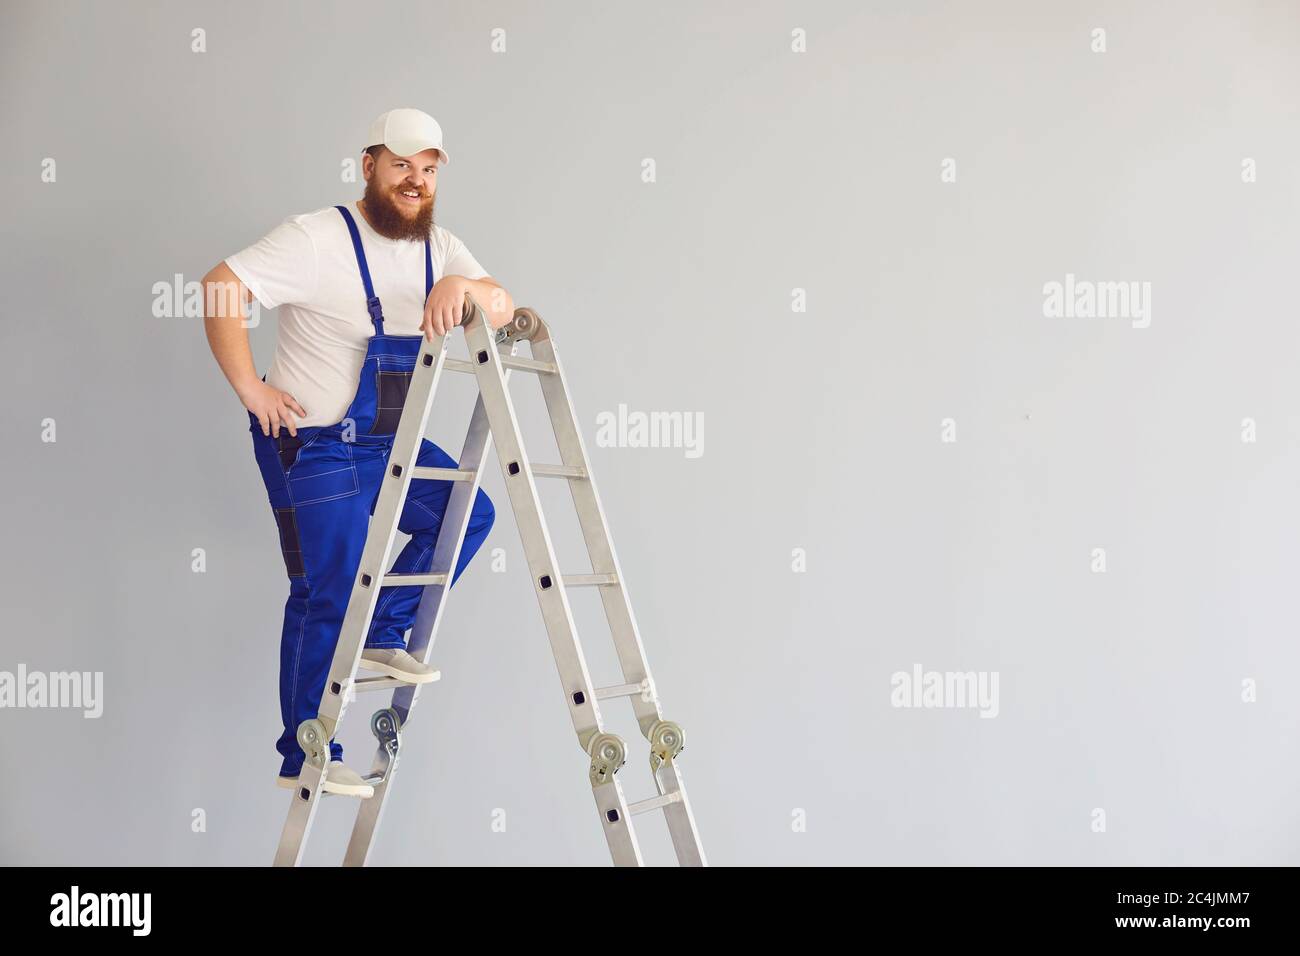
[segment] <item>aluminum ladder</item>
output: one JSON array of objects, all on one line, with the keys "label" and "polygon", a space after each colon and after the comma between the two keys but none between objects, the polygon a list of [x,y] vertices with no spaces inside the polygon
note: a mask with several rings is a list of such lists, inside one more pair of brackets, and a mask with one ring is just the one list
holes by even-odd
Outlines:
[{"label": "aluminum ladder", "polygon": [[[355,676],[381,586],[423,586],[407,649],[412,656],[428,664],[487,454],[493,439],[579,746],[588,757],[588,776],[602,828],[616,867],[644,865],[631,820],[640,813],[663,809],[679,865],[707,866],[677,760],[685,744],[682,727],[664,719],[584,447],[551,330],[534,310],[517,308],[510,323],[492,331],[481,308],[467,295],[462,322],[470,360],[447,357],[448,334],[422,342],[316,718],[302,722],[296,736],[306,756],[274,861],[277,866],[299,865],[321,796],[330,743],[349,703],[359,693],[392,689],[391,705],[374,712],[370,727],[380,743],[367,782],[375,788],[373,796],[361,800],[343,865],[364,866],[368,860],[399,760],[402,729],[409,720],[421,687],[384,676]],[[451,480],[454,484],[437,540],[429,573],[386,574],[411,479]],[[457,468],[416,467],[416,461],[443,370],[475,375],[479,392]],[[573,587],[598,587],[625,682],[605,688],[592,686],[567,595]],[[650,764],[658,796],[629,804],[615,775],[626,761],[626,742],[602,727],[599,701],[630,699],[640,728],[650,744]],[[538,496],[536,479],[567,480],[591,562],[591,572],[561,573]],[[508,387],[511,371],[538,375],[561,459],[557,464],[534,464],[528,459]],[[516,354],[522,341],[530,342],[530,358]]]}]

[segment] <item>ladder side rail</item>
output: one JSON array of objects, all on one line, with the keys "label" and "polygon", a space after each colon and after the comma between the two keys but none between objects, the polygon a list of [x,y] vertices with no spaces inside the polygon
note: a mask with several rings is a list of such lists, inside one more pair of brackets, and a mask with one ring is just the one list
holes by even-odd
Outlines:
[{"label": "ladder side rail", "polygon": [[[491,447],[492,438],[481,396],[478,396],[458,463],[459,468],[476,472],[473,481],[455,481],[436,541],[431,570],[447,572],[448,585],[437,584],[424,587],[408,641],[408,653],[428,665],[450,588],[451,574],[459,558],[475,498],[481,482],[483,464]],[[372,798],[361,801],[344,859],[344,866],[366,866],[373,848],[375,834],[382,820],[387,798],[400,759],[400,744],[393,754],[380,740],[368,779],[378,777]],[[406,685],[395,687],[390,706],[397,713],[399,728],[405,727],[423,685]]]},{"label": "ladder side rail", "polygon": [[[581,747],[592,759],[589,780],[614,864],[639,866],[643,863],[622,789],[614,772],[622,763],[626,753],[621,741],[603,730],[595,691],[578,639],[576,627],[524,445],[517,417],[508,391],[501,354],[481,324],[467,327],[469,350],[493,434],[507,492],[516,522],[570,714]],[[508,355],[512,355],[517,343],[512,343]]]},{"label": "ladder side rail", "polygon": [[[586,479],[567,481],[595,574],[615,574],[618,585],[599,587],[602,603],[626,683],[642,685],[643,693],[629,696],[641,731],[651,742],[662,715],[657,692],[635,618],[626,581],[620,565],[581,434],[556,345],[549,332],[531,341],[532,356],[555,366],[557,374],[541,377],[541,386],[563,465],[582,469]],[[680,866],[707,866],[680,768],[672,758],[653,771],[659,794],[680,796],[664,807],[665,818]]]},{"label": "ladder side rail", "polygon": [[586,479],[567,481],[594,573],[615,575],[618,585],[599,587],[603,608],[612,636],[625,683],[641,685],[645,691],[630,698],[641,730],[648,735],[650,728],[662,718],[657,694],[632,608],[627,583],[617,558],[605,513],[602,506],[554,341],[547,335],[532,342],[533,355],[557,366],[557,374],[542,377],[541,387],[563,465],[583,468]]},{"label": "ladder side rail", "polygon": [[[405,499],[446,354],[446,335],[422,343],[408,391],[408,400],[401,415],[337,643],[316,719],[323,725],[322,754],[305,759],[275,857],[276,866],[299,865],[322,792],[320,786],[329,762],[328,743],[342,718],[351,692],[351,687],[396,535],[398,519]],[[416,395],[416,402],[410,402],[411,391]]]}]

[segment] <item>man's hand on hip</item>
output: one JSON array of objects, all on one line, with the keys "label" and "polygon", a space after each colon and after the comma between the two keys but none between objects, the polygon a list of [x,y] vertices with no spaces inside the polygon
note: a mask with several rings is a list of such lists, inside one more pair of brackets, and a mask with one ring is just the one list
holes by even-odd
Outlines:
[{"label": "man's hand on hip", "polygon": [[278,438],[281,426],[285,428],[296,438],[297,428],[294,413],[304,417],[308,414],[290,394],[258,380],[239,392],[240,398],[246,408],[259,420],[264,435]]}]

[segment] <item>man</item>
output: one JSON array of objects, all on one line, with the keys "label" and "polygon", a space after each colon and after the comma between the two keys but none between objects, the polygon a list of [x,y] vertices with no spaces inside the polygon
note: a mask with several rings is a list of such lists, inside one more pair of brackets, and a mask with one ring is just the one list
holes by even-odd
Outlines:
[{"label": "man", "polygon": [[[262,239],[218,264],[205,278],[205,329],[214,356],[247,411],[256,460],[277,522],[290,588],[283,621],[280,661],[282,731],[276,746],[282,757],[279,784],[293,788],[305,757],[295,738],[300,722],[315,718],[360,560],[362,547],[421,340],[449,333],[461,320],[466,293],[482,308],[493,330],[509,322],[515,309],[509,293],[485,272],[460,239],[433,222],[438,167],[449,162],[438,123],[420,110],[395,108],[373,122],[362,160],[365,189],[361,202],[289,217]],[[412,624],[422,587],[381,588],[360,666],[412,684],[433,680],[432,669],[405,651],[405,633]],[[427,573],[453,482],[413,479],[398,527],[412,537],[393,564],[394,573]],[[280,307],[276,353],[264,379],[256,374],[242,313],[255,297],[263,308]],[[494,521],[493,504],[478,490],[452,584],[481,545]],[[342,746],[331,740],[331,758],[322,787],[328,791],[369,798],[374,790],[342,762]],[[456,461],[427,438],[418,456],[419,466],[456,467]]]}]

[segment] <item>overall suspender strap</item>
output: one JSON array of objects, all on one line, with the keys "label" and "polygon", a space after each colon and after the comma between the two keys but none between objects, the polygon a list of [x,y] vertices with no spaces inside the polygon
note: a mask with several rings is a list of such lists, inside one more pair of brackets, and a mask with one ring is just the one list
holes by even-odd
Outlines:
[{"label": "overall suspender strap", "polygon": [[432,266],[430,242],[427,238],[424,243],[425,249],[425,296],[426,302],[434,284],[433,266]]},{"label": "overall suspender strap", "polygon": [[355,221],[347,208],[341,205],[335,207],[342,215],[349,231],[367,300],[367,308],[378,335],[383,335],[383,318],[381,302],[375,294],[359,232]]},{"label": "overall suspender strap", "polygon": [[[382,306],[379,299],[375,294],[363,246],[357,225],[349,210],[344,205],[335,207],[342,215],[349,231],[367,300],[367,308],[378,335],[384,335]],[[424,243],[425,251],[425,299],[430,294],[434,281],[430,242],[427,238]]]}]

